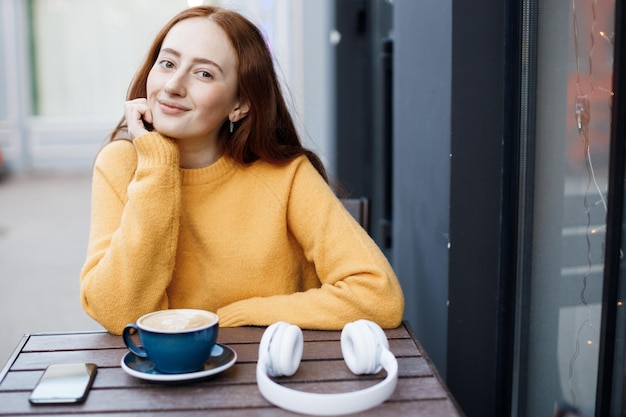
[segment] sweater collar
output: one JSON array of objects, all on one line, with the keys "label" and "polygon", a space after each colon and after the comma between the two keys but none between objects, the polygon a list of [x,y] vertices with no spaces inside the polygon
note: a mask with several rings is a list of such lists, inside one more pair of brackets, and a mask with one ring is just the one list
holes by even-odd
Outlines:
[{"label": "sweater collar", "polygon": [[181,176],[182,184],[185,185],[206,184],[216,180],[234,171],[237,165],[235,161],[223,154],[216,162],[206,167],[194,169],[181,169]]}]

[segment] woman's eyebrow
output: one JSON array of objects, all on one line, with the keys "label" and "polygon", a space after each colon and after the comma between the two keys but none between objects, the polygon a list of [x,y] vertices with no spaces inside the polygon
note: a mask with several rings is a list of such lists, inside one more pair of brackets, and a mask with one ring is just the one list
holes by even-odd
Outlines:
[{"label": "woman's eyebrow", "polygon": [[[207,64],[216,67],[219,71],[223,73],[223,71],[219,64],[216,63],[216,62],[209,59],[197,57],[195,57],[191,59],[194,63],[198,63]],[[171,48],[164,48],[160,51],[176,56],[178,58],[179,58],[183,55],[182,54],[176,50]]]}]

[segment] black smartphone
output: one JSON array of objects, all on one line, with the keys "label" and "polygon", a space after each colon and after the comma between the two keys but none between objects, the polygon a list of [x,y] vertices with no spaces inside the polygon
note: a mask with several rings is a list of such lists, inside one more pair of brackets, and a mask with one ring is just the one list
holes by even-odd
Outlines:
[{"label": "black smartphone", "polygon": [[29,397],[29,401],[34,404],[73,403],[79,403],[84,401],[92,384],[97,372],[97,365],[92,363],[72,363],[70,364],[55,364],[48,366]]}]

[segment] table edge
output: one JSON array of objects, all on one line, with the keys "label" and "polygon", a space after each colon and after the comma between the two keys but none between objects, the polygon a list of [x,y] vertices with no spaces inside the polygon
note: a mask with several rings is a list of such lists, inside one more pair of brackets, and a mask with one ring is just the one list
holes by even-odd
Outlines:
[{"label": "table edge", "polygon": [[9,372],[13,364],[17,358],[20,354],[24,346],[25,346],[31,335],[29,334],[24,334],[14,350],[9,358],[0,372],[0,383],[1,385],[6,376]]},{"label": "table edge", "polygon": [[402,324],[406,329],[410,336],[413,342],[414,342],[421,353],[422,357],[428,364],[433,374],[438,380],[448,395],[447,396],[461,417],[465,417],[466,415],[463,411],[456,399],[450,390],[446,382],[442,377],[434,363],[422,345],[419,341],[414,331],[409,322],[405,320]]}]

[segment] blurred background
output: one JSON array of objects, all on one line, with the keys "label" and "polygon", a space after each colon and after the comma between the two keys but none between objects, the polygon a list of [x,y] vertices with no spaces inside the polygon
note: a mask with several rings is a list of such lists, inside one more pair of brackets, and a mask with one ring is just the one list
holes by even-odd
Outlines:
[{"label": "blurred background", "polygon": [[122,113],[122,107],[128,85],[158,30],[180,10],[195,4],[211,4],[225,6],[241,12],[263,29],[274,54],[281,79],[289,89],[292,108],[297,116],[298,126],[304,137],[314,143],[308,143],[326,157],[326,163],[333,164],[326,152],[330,138],[323,129],[328,129],[328,116],[333,110],[326,104],[330,69],[329,25],[329,1],[309,2],[282,0],[163,0],[156,2],[149,0],[1,0],[2,31],[0,79],[10,81],[1,85],[8,100],[0,100],[0,146],[3,150],[5,162],[15,170],[68,167],[88,168],[95,154]]}]

